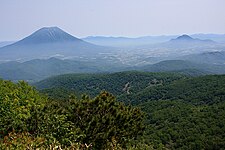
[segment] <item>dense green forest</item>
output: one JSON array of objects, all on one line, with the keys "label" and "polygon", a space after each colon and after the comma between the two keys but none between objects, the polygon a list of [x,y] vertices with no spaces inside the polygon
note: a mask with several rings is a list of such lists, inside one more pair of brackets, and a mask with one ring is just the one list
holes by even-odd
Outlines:
[{"label": "dense green forest", "polygon": [[142,91],[148,87],[152,87],[166,85],[174,81],[180,79],[187,78],[189,77],[181,74],[171,73],[152,73],[132,71],[128,71],[126,72],[121,72],[109,74],[68,74],[51,77],[41,81],[34,84],[41,92],[46,93],[50,96],[57,99],[61,99],[65,98],[64,93],[73,93],[79,95],[85,93],[92,97],[98,94],[103,90],[109,91],[111,93],[119,97],[124,95],[135,94]]},{"label": "dense green forest", "polygon": [[145,138],[147,142],[152,144],[157,150],[163,146],[169,149],[194,149],[213,149],[211,150],[224,149],[225,147],[225,102],[216,103],[211,105],[195,105],[178,100],[162,100],[156,101],[154,100],[141,104],[142,110],[148,114],[147,121],[148,126],[146,131]]},{"label": "dense green forest", "polygon": [[102,90],[106,90],[116,95],[118,100],[123,102],[127,105],[139,106],[146,115],[146,128],[143,136],[144,142],[156,149],[225,149],[225,101],[225,75],[211,75],[195,77],[172,73],[154,73],[132,72],[120,72],[122,73],[106,74],[93,74],[79,75],[71,74],[53,77],[42,81],[36,84],[41,91],[51,97],[62,101],[67,98],[62,93],[72,94],[82,93],[90,93],[91,96]]},{"label": "dense green forest", "polygon": [[69,149],[85,149],[89,146],[90,149],[190,149],[225,149],[225,75],[212,75],[193,77],[177,73],[150,73],[129,71],[109,74],[70,74],[57,76],[46,79],[35,84],[39,92],[25,82],[13,83],[9,81],[0,80],[0,92],[1,118],[0,123],[1,127],[0,132],[1,133],[0,148],[22,148],[26,147],[35,148],[50,149],[56,146]]}]

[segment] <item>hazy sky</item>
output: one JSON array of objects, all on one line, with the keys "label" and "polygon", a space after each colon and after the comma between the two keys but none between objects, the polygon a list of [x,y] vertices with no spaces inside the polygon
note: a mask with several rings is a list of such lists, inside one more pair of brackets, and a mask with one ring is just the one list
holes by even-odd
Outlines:
[{"label": "hazy sky", "polygon": [[30,34],[41,27],[50,26],[57,26],[77,37],[83,37],[91,35],[122,36],[134,37],[148,35],[157,35],[202,33],[225,33],[225,0],[0,0],[0,41],[15,40],[20,39]]}]

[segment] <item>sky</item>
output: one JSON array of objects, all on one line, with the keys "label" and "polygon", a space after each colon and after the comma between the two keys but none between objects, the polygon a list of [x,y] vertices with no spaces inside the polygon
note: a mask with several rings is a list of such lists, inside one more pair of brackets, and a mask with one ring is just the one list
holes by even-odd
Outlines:
[{"label": "sky", "polygon": [[90,36],[119,36],[134,37],[156,35],[174,35],[200,33],[208,33],[225,34],[225,0],[0,0],[0,41],[13,41],[21,39],[29,35],[40,28],[47,27],[56,26],[79,38]]}]

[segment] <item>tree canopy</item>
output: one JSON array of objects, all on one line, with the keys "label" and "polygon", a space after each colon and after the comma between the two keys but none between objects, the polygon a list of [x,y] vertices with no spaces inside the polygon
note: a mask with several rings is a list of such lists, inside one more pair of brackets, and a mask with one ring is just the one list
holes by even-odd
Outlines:
[{"label": "tree canopy", "polygon": [[[99,95],[91,99],[88,95],[83,95],[81,99],[77,99],[74,95],[69,97],[71,98],[63,102],[47,99],[47,97],[43,96],[32,87],[23,81],[16,84],[9,81],[0,80],[0,127],[0,148],[12,148],[13,145],[20,149],[25,145],[48,148],[52,145],[57,144],[64,148],[69,147],[84,148],[91,147],[94,149],[104,149],[116,147],[126,148],[128,142],[137,140],[144,132],[145,125],[144,124],[144,115],[140,109],[129,106],[125,106],[123,103],[117,102],[114,96],[107,92],[101,92]],[[21,144],[16,137],[20,137],[22,141],[26,143],[21,145]]]}]

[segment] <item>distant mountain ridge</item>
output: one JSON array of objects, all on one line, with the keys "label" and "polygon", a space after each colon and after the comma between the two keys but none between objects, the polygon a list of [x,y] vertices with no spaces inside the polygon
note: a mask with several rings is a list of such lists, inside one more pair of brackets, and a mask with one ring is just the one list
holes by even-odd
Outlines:
[{"label": "distant mountain ridge", "polygon": [[[81,39],[83,40],[94,44],[106,46],[122,47],[137,46],[141,46],[149,44],[153,44],[166,42],[172,39],[174,39],[180,36],[181,35],[162,35],[158,36],[149,36],[131,37],[115,37],[109,36],[111,37],[103,36],[89,36]],[[209,39],[219,43],[225,43],[225,34],[190,34],[189,36],[195,39],[206,40],[206,41]]]},{"label": "distant mountain ridge", "polygon": [[24,80],[31,82],[38,81],[51,76],[59,75],[69,73],[96,73],[117,72],[133,70],[148,72],[177,72],[183,74],[192,76],[196,76],[208,74],[225,74],[225,65],[209,64],[205,64],[195,63],[190,61],[184,60],[170,60],[162,61],[158,63],[150,65],[132,67],[120,66],[120,64],[112,64],[112,62],[107,63],[106,61],[98,62],[94,61],[90,62],[86,61],[64,60],[59,59],[55,58],[48,59],[36,59],[28,61],[22,63],[14,61],[9,62],[0,64],[0,78],[13,81]]},{"label": "distant mountain ridge", "polygon": [[163,36],[145,36],[133,38],[131,37],[115,37],[97,36],[90,36],[83,38],[82,39],[82,40],[95,44],[105,46],[122,47],[134,47],[142,45],[152,44],[164,42],[176,37],[177,36],[171,35],[173,36],[165,36],[161,35]]}]

